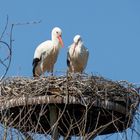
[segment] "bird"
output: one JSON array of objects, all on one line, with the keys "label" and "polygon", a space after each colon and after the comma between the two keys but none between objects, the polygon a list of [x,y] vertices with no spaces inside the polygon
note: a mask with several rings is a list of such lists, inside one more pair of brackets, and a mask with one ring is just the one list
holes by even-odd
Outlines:
[{"label": "bird", "polygon": [[67,68],[67,73],[71,72],[74,73],[81,73],[81,75],[86,67],[89,55],[89,51],[88,50],[84,45],[82,39],[83,38],[79,35],[77,35],[73,38],[73,42],[71,46],[70,44],[67,54],[67,64],[68,70]]},{"label": "bird", "polygon": [[40,45],[39,44],[35,50],[32,64],[33,65],[32,74],[33,72],[33,77],[38,77],[42,75],[47,71],[47,72],[51,72],[52,76],[53,74],[54,64],[56,63],[60,48],[64,46],[62,38],[62,31],[59,27],[55,27],[52,29],[51,36],[51,40],[49,40],[42,42]]}]

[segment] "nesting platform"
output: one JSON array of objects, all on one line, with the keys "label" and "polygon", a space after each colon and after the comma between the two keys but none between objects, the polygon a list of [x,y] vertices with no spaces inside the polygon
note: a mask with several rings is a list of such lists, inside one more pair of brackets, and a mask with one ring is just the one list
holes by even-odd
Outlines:
[{"label": "nesting platform", "polygon": [[74,136],[108,134],[124,130],[132,124],[134,115],[136,110],[139,103],[139,95],[132,85],[126,82],[114,82],[110,80],[107,80],[102,77],[97,76],[79,75],[75,75],[70,77],[62,76],[56,77],[50,76],[50,77],[34,79],[32,78],[18,77],[8,78],[3,81],[0,85],[0,119],[1,123],[9,127],[15,128],[23,132],[28,132],[44,134],[50,134],[51,131],[49,114],[50,114],[49,106],[53,105],[57,108],[58,112],[58,130],[60,135],[65,136],[69,136],[76,135]]}]

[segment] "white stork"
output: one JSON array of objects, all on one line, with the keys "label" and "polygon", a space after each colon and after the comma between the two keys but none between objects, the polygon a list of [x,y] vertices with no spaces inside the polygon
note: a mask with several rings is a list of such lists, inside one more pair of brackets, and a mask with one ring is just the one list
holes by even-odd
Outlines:
[{"label": "white stork", "polygon": [[40,44],[36,49],[34,55],[33,64],[32,62],[33,66],[33,76],[36,77],[37,77],[43,74],[47,71],[47,72],[51,72],[53,75],[53,71],[54,65],[56,62],[60,48],[63,47],[63,42],[61,37],[62,33],[62,31],[59,27],[55,27],[54,29],[53,27],[52,34],[52,39],[50,40],[48,40]]},{"label": "white stork", "polygon": [[73,40],[74,41],[72,45],[70,45],[67,55],[67,60],[68,72],[72,72],[76,73],[79,72],[77,73],[82,73],[86,67],[88,59],[89,53],[88,49],[83,45],[83,43],[82,39],[80,35],[76,35]]}]

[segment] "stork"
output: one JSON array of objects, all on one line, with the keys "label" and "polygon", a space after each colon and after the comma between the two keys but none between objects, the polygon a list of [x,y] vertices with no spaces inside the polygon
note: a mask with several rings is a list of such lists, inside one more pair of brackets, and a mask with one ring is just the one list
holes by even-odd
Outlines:
[{"label": "stork", "polygon": [[32,62],[33,68],[33,75],[34,77],[38,77],[45,73],[47,70],[47,72],[51,72],[53,76],[53,71],[54,65],[56,62],[60,48],[63,47],[63,42],[61,37],[62,33],[62,30],[58,27],[54,27],[56,28],[53,28],[52,32],[52,36],[51,40],[48,40],[40,44],[36,49],[34,55],[33,64]]},{"label": "stork", "polygon": [[67,72],[71,72],[75,73],[79,72],[77,73],[82,73],[86,67],[88,59],[89,53],[88,49],[83,45],[83,43],[82,39],[80,35],[76,35],[73,40],[73,41],[72,45],[70,45],[67,55],[67,64],[68,68]]}]

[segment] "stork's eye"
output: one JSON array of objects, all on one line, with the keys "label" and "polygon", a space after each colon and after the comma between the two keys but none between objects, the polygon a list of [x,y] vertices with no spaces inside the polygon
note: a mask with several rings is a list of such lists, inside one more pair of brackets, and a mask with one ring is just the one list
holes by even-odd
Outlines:
[{"label": "stork's eye", "polygon": [[55,32],[58,34],[58,31]]}]

